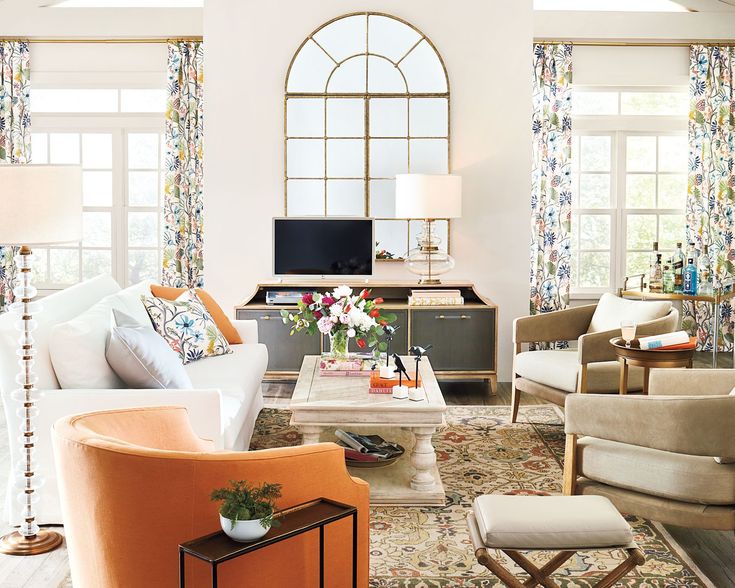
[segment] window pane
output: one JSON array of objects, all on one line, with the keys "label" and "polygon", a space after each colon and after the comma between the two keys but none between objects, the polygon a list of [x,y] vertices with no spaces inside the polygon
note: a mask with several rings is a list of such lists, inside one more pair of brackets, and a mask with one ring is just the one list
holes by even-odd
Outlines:
[{"label": "window pane", "polygon": [[638,274],[647,274],[649,271],[649,258],[650,254],[646,252],[627,252],[626,257],[626,270],[625,275],[630,276]]},{"label": "window pane", "polygon": [[48,273],[48,249],[33,248],[34,261],[33,264],[33,281],[37,287],[40,284],[49,282]]},{"label": "window pane", "polygon": [[112,206],[112,172],[106,171],[84,171],[82,175],[83,183],[83,202],[84,206]]},{"label": "window pane", "polygon": [[686,173],[688,167],[687,163],[688,157],[688,142],[686,136],[659,136],[659,150],[658,154],[659,162],[659,171]]},{"label": "window pane", "polygon": [[600,288],[609,286],[610,260],[610,254],[607,252],[579,252],[578,286],[582,288]]},{"label": "window pane", "polygon": [[656,208],[656,174],[627,174],[626,183],[626,208]]},{"label": "window pane", "polygon": [[82,250],[82,267],[83,279],[89,279],[102,274],[112,274],[111,250]]},{"label": "window pane", "polygon": [[581,250],[588,249],[608,249],[610,246],[610,215],[580,215],[579,224],[579,246]]},{"label": "window pane", "polygon": [[611,137],[607,136],[580,136],[580,155],[581,171],[596,172],[606,172],[610,171],[611,150]]},{"label": "window pane", "polygon": [[158,198],[158,172],[138,171],[140,172],[129,172],[128,177],[128,190],[129,196],[128,201],[130,206],[157,206],[159,201]]},{"label": "window pane", "polygon": [[686,222],[685,215],[663,215],[659,216],[660,224],[659,245],[661,250],[665,251],[670,250],[674,250],[677,242],[686,242]]},{"label": "window pane", "polygon": [[580,208],[608,208],[610,205],[610,178],[609,174],[582,174],[579,179],[579,186],[578,199]]},{"label": "window pane", "polygon": [[158,169],[158,164],[159,158],[158,153],[159,135],[156,133],[130,133],[128,136],[128,169]]},{"label": "window pane", "polygon": [[632,250],[638,249],[647,251],[651,249],[653,242],[657,240],[656,229],[656,215],[627,215],[627,249]]},{"label": "window pane", "polygon": [[166,90],[160,89],[121,89],[121,112],[165,112],[167,99]]},{"label": "window pane", "polygon": [[31,145],[32,163],[37,164],[48,164],[48,135],[45,133],[31,133]]},{"label": "window pane", "polygon": [[627,136],[626,162],[626,166],[627,171],[656,172],[656,137],[648,136]]},{"label": "window pane", "polygon": [[112,169],[112,134],[94,133],[96,134],[82,134],[82,165],[84,168],[107,169]]},{"label": "window pane", "polygon": [[128,217],[128,244],[131,246],[155,247],[158,243],[157,225],[159,216],[157,212],[129,212]]},{"label": "window pane", "polygon": [[615,115],[618,111],[618,92],[597,92],[575,91],[572,102],[572,111],[573,115]]},{"label": "window pane", "polygon": [[114,89],[32,89],[30,93],[31,112],[118,112],[118,91]]},{"label": "window pane", "polygon": [[50,144],[50,156],[49,163],[54,164],[79,164],[80,160],[79,145],[79,134],[75,133],[52,133],[49,138]]},{"label": "window pane", "polygon": [[160,277],[160,269],[158,261],[158,253],[154,250],[131,250],[128,254],[128,279],[130,284],[135,284],[145,280],[159,281]]},{"label": "window pane", "polygon": [[102,247],[111,246],[111,213],[105,212],[83,212],[83,245],[90,247]]},{"label": "window pane", "polygon": [[54,284],[73,284],[79,281],[79,249],[50,249],[50,281]]},{"label": "window pane", "polygon": [[659,174],[658,179],[658,208],[681,209],[685,207],[687,191],[687,176],[683,174]]},{"label": "window pane", "polygon": [[626,115],[680,115],[684,116],[688,115],[689,101],[687,92],[622,92],[621,97],[621,114]]},{"label": "window pane", "polygon": [[570,162],[572,171],[578,171],[580,166],[579,164],[580,158],[579,148],[580,142],[580,138],[577,134],[572,136],[571,152],[571,158]]}]

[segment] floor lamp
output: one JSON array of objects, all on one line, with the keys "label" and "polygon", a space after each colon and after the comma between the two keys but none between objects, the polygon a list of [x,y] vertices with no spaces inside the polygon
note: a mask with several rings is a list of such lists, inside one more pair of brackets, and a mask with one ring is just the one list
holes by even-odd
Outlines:
[{"label": "floor lamp", "polygon": [[33,421],[38,412],[36,405],[39,394],[35,386],[37,379],[33,372],[35,352],[32,332],[37,325],[32,316],[40,311],[40,304],[31,302],[38,292],[31,282],[31,274],[33,258],[30,245],[48,245],[80,241],[82,234],[82,182],[81,169],[77,166],[43,165],[0,165],[0,241],[4,245],[20,245],[19,253],[15,258],[18,271],[17,282],[12,290],[16,300],[9,309],[18,315],[17,325],[20,332],[18,353],[20,369],[16,381],[20,387],[12,392],[11,397],[18,405],[18,413],[22,420],[18,442],[22,444],[23,463],[16,465],[14,472],[18,500],[23,506],[22,522],[18,530],[0,537],[0,553],[15,555],[35,555],[50,551],[62,544],[62,537],[58,532],[39,528],[35,515],[35,506],[38,501],[37,491],[43,481],[36,471],[33,456],[36,440]]}]

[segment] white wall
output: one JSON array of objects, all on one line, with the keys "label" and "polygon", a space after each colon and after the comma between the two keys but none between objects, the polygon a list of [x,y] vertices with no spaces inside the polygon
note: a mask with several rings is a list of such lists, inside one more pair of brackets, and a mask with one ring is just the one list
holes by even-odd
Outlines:
[{"label": "white wall", "polygon": [[[227,308],[248,296],[258,281],[271,278],[271,218],[283,214],[283,98],[285,73],[291,57],[307,34],[330,18],[350,12],[364,10],[387,12],[410,21],[432,39],[446,62],[451,84],[452,170],[464,177],[463,217],[453,222],[452,251],[458,265],[447,279],[469,279],[500,306],[500,379],[510,379],[512,318],[528,313],[528,270],[529,222],[532,0],[497,1],[465,0],[459,3],[442,0],[365,1],[325,0],[318,2],[291,0],[265,3],[252,0],[207,0],[204,11],[207,116],[206,123],[206,284]],[[412,279],[400,264],[378,264],[375,278]]]}]

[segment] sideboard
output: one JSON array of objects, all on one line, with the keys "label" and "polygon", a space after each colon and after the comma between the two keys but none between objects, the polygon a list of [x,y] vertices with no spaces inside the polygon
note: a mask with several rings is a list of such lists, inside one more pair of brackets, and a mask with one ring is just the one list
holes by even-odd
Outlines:
[{"label": "sideboard", "polygon": [[[315,279],[310,281],[285,280],[258,284],[251,296],[235,307],[236,319],[253,319],[258,322],[259,341],[268,347],[269,363],[265,379],[270,381],[296,379],[304,356],[328,351],[328,338],[297,333],[291,336],[289,327],[283,324],[280,314],[281,309],[296,309],[295,305],[266,304],[266,293],[270,290],[301,290],[325,292],[345,283],[357,291],[368,287],[372,297],[383,297],[384,303],[380,306],[398,315],[394,326],[398,326],[391,349],[400,354],[406,354],[410,345],[433,346],[428,355],[438,379],[482,379],[490,382],[494,394],[497,387],[497,344],[498,308],[493,302],[478,293],[471,282],[448,282],[435,286],[420,285],[415,282],[394,282],[366,280],[336,281]],[[458,289],[466,302],[462,305],[444,306],[410,306],[407,299],[414,289]]]}]

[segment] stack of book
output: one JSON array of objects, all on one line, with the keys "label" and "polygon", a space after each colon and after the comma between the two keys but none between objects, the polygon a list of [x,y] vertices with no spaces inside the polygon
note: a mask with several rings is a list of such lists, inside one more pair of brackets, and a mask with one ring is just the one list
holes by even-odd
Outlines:
[{"label": "stack of book", "polygon": [[377,462],[389,460],[396,458],[404,453],[404,449],[399,445],[387,441],[378,435],[362,435],[352,432],[337,429],[334,434],[339,440],[339,444],[345,449],[345,459],[349,461],[370,462]]},{"label": "stack of book", "polygon": [[[399,381],[398,374],[391,378],[381,378],[378,370],[373,370],[370,375],[370,382],[369,393],[374,394],[392,394],[392,388],[399,385]],[[409,375],[411,376],[411,380],[409,382],[404,376],[402,379],[402,384],[410,388],[414,388],[421,385],[419,380],[418,384],[413,372],[409,371]]]},{"label": "stack of book", "polygon": [[366,359],[354,357],[350,357],[345,359],[338,359],[327,357],[322,357],[319,364],[320,376],[333,377],[370,377],[374,361]]},{"label": "stack of book", "polygon": [[438,288],[431,290],[412,290],[408,300],[409,306],[425,306],[464,305],[464,300],[460,290],[454,289],[439,290]]},{"label": "stack of book", "polygon": [[690,337],[688,333],[684,331],[675,332],[639,338],[638,341],[640,349],[645,350],[665,350],[663,351],[673,350],[694,349],[696,346],[696,337]]}]

